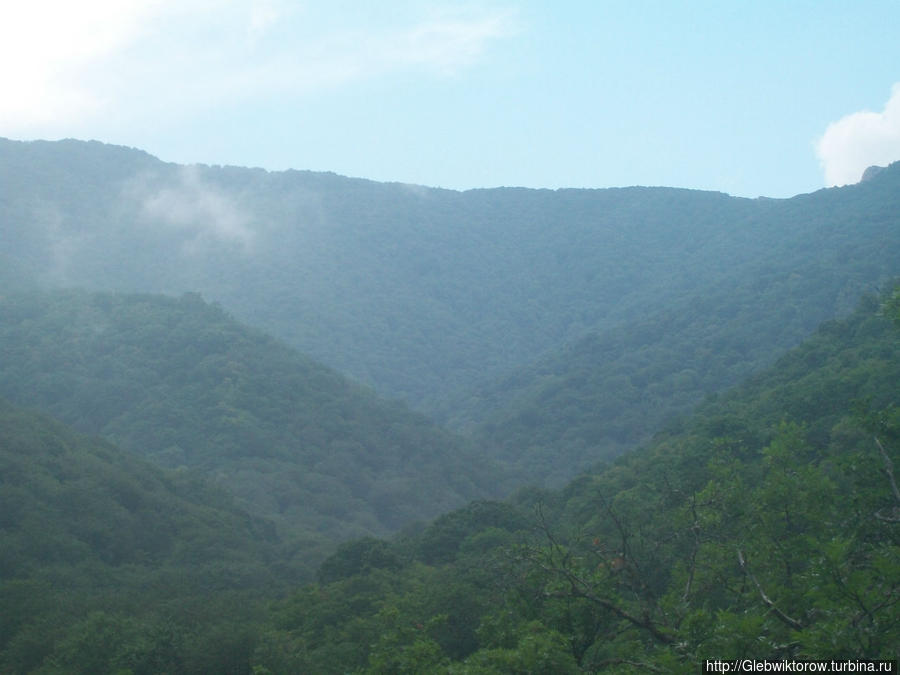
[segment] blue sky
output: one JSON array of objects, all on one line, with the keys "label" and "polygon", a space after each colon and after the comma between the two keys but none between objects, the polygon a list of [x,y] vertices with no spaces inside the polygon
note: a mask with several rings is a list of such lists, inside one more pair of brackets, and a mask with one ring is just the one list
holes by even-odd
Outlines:
[{"label": "blue sky", "polygon": [[782,197],[857,180],[863,168],[900,158],[900,1],[665,2],[477,1],[293,2],[286,0],[23,0],[0,3],[0,136],[19,139],[83,138],[138,147],[168,161],[333,171],[346,175],[459,189],[505,185],[554,188],[662,185],[717,190],[737,195]]}]

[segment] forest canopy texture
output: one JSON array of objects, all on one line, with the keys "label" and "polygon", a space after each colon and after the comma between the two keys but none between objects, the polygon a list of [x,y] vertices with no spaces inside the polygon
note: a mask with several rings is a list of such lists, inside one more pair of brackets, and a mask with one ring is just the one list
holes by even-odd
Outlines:
[{"label": "forest canopy texture", "polygon": [[459,192],[346,178],[334,174],[164,163],[141,151],[93,142],[17,142],[0,139],[0,216],[5,244],[0,249],[0,280],[7,289],[31,287],[181,294],[193,292],[388,398],[399,399],[438,422],[473,436],[516,482],[559,486],[600,458],[609,458],[647,439],[665,422],[686,413],[706,395],[734,386],[804,339],[823,321],[850,313],[861,294],[878,291],[896,275],[900,250],[900,163],[859,184],[780,200],[735,198],[719,193],[667,188],[583,190],[488,189]]},{"label": "forest canopy texture", "polygon": [[258,655],[271,673],[294,669],[315,671],[496,673],[533,672],[696,672],[705,659],[790,659],[897,658],[900,632],[900,501],[894,468],[900,453],[900,412],[896,404],[900,346],[900,296],[895,292],[884,311],[872,297],[849,320],[825,324],[811,339],[746,384],[701,406],[698,412],[659,434],[652,443],[555,491],[525,490],[506,503],[479,502],[435,520],[422,534],[388,543],[362,541],[343,547],[320,568],[320,585],[303,589],[276,606],[273,624]]},{"label": "forest canopy texture", "polygon": [[695,672],[705,658],[898,658],[900,595],[900,412],[900,163],[885,168],[859,184],[775,201],[667,188],[550,191],[507,188],[458,192],[304,172],[166,164],[138,150],[77,141],[23,143],[0,142],[0,673],[438,673]]},{"label": "forest canopy texture", "polygon": [[737,389],[708,401],[645,445],[557,490],[524,489],[506,501],[477,501],[391,540],[363,538],[343,544],[319,566],[317,584],[299,586],[291,580],[275,528],[240,511],[230,496],[189,473],[153,468],[131,454],[67,430],[55,421],[5,405],[0,408],[3,436],[2,600],[4,608],[0,662],[9,672],[462,672],[694,672],[705,658],[897,658],[900,599],[900,501],[894,468],[900,455],[900,417],[896,402],[900,363],[900,290],[879,299],[870,296],[849,319],[825,323],[810,339]]}]

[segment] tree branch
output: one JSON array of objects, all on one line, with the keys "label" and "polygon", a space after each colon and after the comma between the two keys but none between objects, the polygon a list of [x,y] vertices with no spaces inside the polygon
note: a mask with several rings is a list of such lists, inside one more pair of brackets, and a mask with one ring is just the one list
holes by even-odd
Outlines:
[{"label": "tree branch", "polygon": [[701,544],[700,537],[700,525],[698,515],[696,509],[696,493],[692,493],[691,498],[691,512],[693,516],[693,523],[691,529],[694,536],[694,543],[691,554],[688,578],[682,598],[684,602],[688,601],[692,588],[695,573],[697,553]]},{"label": "tree branch", "polygon": [[[640,617],[627,611],[614,601],[595,593],[593,589],[593,584],[578,575],[573,569],[575,562],[572,551],[558,542],[546,521],[542,506],[538,503],[539,526],[549,543],[548,550],[542,554],[538,549],[532,552],[532,562],[547,574],[555,577],[566,583],[569,591],[544,591],[545,597],[578,598],[586,600],[607,610],[636,627],[647,631],[657,640],[665,644],[673,644],[676,640],[661,628],[645,610]],[[629,558],[629,537],[626,528],[602,495],[598,495],[604,509],[613,522],[621,538],[623,557]],[[630,560],[633,569],[640,572],[634,560]]]},{"label": "tree branch", "polygon": [[[544,571],[561,577],[567,581],[570,589],[568,597],[578,597],[584,599],[608,610],[637,627],[646,630],[659,641],[665,644],[671,644],[675,641],[673,637],[664,632],[646,615],[642,618],[637,617],[624,610],[611,600],[598,595],[588,590],[589,584],[568,569],[552,568],[545,565],[540,565]],[[559,593],[546,593],[552,597],[567,597]]]},{"label": "tree branch", "polygon": [[900,505],[900,491],[896,482],[893,471],[893,464],[884,447],[878,438],[876,436],[874,440],[884,460],[885,466],[885,471],[888,476],[895,499]]},{"label": "tree branch", "polygon": [[737,551],[739,564],[741,568],[757,589],[764,603],[774,613],[777,618],[790,627],[796,630],[802,630],[804,626],[798,621],[790,617],[780,610],[767,595],[756,578],[749,569],[742,552],[739,548]]},{"label": "tree branch", "polygon": [[884,470],[888,477],[894,497],[898,505],[891,509],[889,514],[882,513],[886,509],[881,509],[874,514],[876,518],[886,522],[896,523],[900,521],[900,490],[895,479],[892,462],[884,447],[876,436],[874,439],[884,461]]}]

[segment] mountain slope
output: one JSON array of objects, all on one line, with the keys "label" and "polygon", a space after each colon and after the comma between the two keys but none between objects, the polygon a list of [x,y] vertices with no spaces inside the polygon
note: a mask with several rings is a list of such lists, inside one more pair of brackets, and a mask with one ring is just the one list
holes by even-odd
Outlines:
[{"label": "mountain slope", "polygon": [[[788,276],[775,275],[767,281],[715,289],[706,296],[686,298],[668,310],[652,314],[627,326],[586,337],[572,346],[480,391],[480,395],[489,399],[481,408],[494,411],[475,430],[474,436],[521,472],[524,481],[556,486],[599,461],[609,459],[645,441],[668,422],[689,412],[705,397],[768,367],[778,354],[789,349],[812,329],[807,322],[812,311],[801,312],[796,308],[803,303],[813,304],[826,316],[837,311],[833,299],[843,291],[839,283],[818,285],[819,277],[795,272]],[[722,316],[722,307],[728,307],[728,315]]]},{"label": "mountain slope", "polygon": [[240,640],[232,622],[257,620],[259,602],[301,575],[279,562],[281,550],[272,525],[248,516],[228,495],[192,474],[165,471],[104,441],[81,435],[46,417],[14,407],[0,399],[0,608],[0,672],[31,672],[43,665],[41,672],[113,672],[132,667],[137,672],[185,672],[186,663],[203,661],[202,651],[207,649],[206,667],[225,668],[229,657],[220,640]]},{"label": "mountain slope", "polygon": [[1,548],[3,578],[16,578],[41,565],[76,566],[86,559],[92,563],[119,566],[128,564],[177,565],[189,562],[251,560],[257,565],[274,552],[276,540],[271,526],[253,519],[234,505],[231,497],[190,475],[166,472],[104,441],[81,435],[58,423],[32,412],[16,408],[0,399],[0,448],[4,470],[0,471],[4,544]]},{"label": "mountain slope", "polygon": [[478,496],[494,494],[504,486],[495,469],[464,442],[396,403],[388,403],[276,341],[239,324],[220,309],[191,294],[178,299],[159,296],[94,294],[70,292],[8,294],[0,302],[0,393],[19,404],[37,407],[82,430],[107,437],[122,447],[170,467],[186,466],[201,471],[232,491],[256,514],[273,517],[296,542],[298,562],[307,564],[340,539],[353,535],[387,533],[413,520],[438,514]]},{"label": "mountain slope", "polygon": [[[740,225],[750,231],[782,231],[781,244],[720,278],[719,283],[680,295],[660,310],[649,305],[644,315],[610,329],[597,331],[532,364],[474,390],[456,411],[483,443],[499,446],[498,457],[513,458],[527,480],[558,484],[598,460],[607,459],[646,440],[669,420],[685,414],[702,398],[734,384],[771,364],[778,356],[808,335],[820,322],[847,312],[847,303],[869,283],[888,280],[900,272],[900,163],[878,175],[885,183],[854,186],[853,191],[830,190],[773,204],[763,219],[755,216]],[[770,233],[763,240],[774,241]]]},{"label": "mountain slope", "polygon": [[527,489],[506,504],[477,503],[438,518],[419,535],[390,542],[361,541],[345,545],[320,568],[320,585],[302,589],[278,606],[256,663],[271,669],[325,672],[541,672],[694,673],[706,659],[897,659],[900,638],[900,504],[890,467],[900,461],[900,409],[896,406],[900,369],[900,290],[880,302],[869,297],[849,319],[825,323],[808,341],[741,386],[705,404],[645,446],[556,491]]},{"label": "mountain slope", "polygon": [[[56,143],[0,141],[0,213],[7,265],[0,273],[8,285],[29,282],[120,291],[197,292],[358,380],[463,428],[482,421],[486,398],[476,388],[594,333],[624,328],[718,288],[747,288],[756,279],[776,314],[791,308],[808,332],[820,321],[851,309],[860,293],[896,274],[898,168],[889,168],[864,184],[782,200],[745,200],[720,194],[662,188],[594,190],[481,189],[463,193],[293,171],[276,173],[230,167],[183,167],[162,163],[139,151],[70,141]],[[809,299],[798,293],[786,306],[767,281],[799,274],[805,287],[830,289]],[[782,345],[762,332],[753,338],[773,359]],[[715,307],[715,319],[728,316],[728,305]],[[804,335],[795,331],[793,345]]]}]

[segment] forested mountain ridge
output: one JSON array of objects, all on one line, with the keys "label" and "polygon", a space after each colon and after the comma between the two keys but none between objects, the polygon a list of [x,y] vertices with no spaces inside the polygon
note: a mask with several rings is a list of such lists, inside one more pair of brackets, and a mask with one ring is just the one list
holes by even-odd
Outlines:
[{"label": "forested mountain ridge", "polygon": [[439,518],[418,535],[389,542],[366,540],[345,545],[320,568],[320,585],[304,588],[276,607],[254,658],[264,672],[464,673],[469,674],[536,672],[695,673],[705,659],[897,659],[900,637],[900,503],[894,470],[900,460],[900,408],[896,405],[900,375],[900,289],[879,300],[869,296],[849,319],[825,323],[810,339],[740,387],[707,402],[642,448],[573,481],[562,490],[525,490],[507,503],[477,503]]},{"label": "forested mountain ridge", "polygon": [[0,300],[0,394],[18,404],[38,408],[85,432],[101,435],[122,447],[171,468],[183,466],[200,471],[231,491],[254,514],[274,519],[285,538],[293,543],[294,564],[302,567],[316,561],[338,541],[363,534],[387,534],[412,521],[432,517],[474,498],[500,494],[507,484],[493,464],[460,438],[437,428],[423,416],[398,403],[390,403],[271,338],[240,324],[220,309],[191,294],[180,297],[57,291],[6,293]]},{"label": "forested mountain ridge", "polygon": [[[20,143],[0,140],[0,216],[5,242],[1,277],[8,287],[29,282],[120,291],[199,292],[234,313],[356,379],[461,428],[472,428],[499,408],[518,407],[518,394],[492,382],[593,334],[600,337],[702,299],[716,289],[754,295],[775,315],[794,312],[789,329],[773,335],[753,327],[759,365],[806,336],[821,320],[850,311],[857,297],[895,275],[898,256],[898,166],[889,167],[863,184],[780,200],[731,198],[723,194],[661,188],[550,191],[504,188],[459,192],[361,180],[320,173],[165,164],[137,150],[74,141]],[[715,304],[710,321],[728,320],[729,304]],[[718,373],[703,384],[720,388],[736,381]]]},{"label": "forested mountain ridge", "polygon": [[[716,283],[689,288],[660,307],[647,303],[645,313],[610,328],[594,331],[560,350],[473,389],[455,407],[455,414],[502,460],[509,460],[525,481],[557,485],[598,460],[614,456],[646,440],[666,422],[690,411],[704,396],[732,385],[765,367],[828,318],[843,315],[868,283],[872,291],[897,274],[900,255],[900,164],[896,164],[873,177],[886,179],[874,187],[869,182],[843,190],[827,190],[782,201],[765,200],[764,210],[739,222],[733,244],[753,248],[752,238],[773,244],[740,261],[741,254],[724,247],[721,263],[736,263],[733,270],[722,273]],[[687,265],[685,275],[695,271]]]},{"label": "forested mountain ridge", "polygon": [[813,311],[800,309],[801,305],[814,304],[824,316],[842,314],[839,298],[844,291],[841,282],[810,270],[798,270],[788,275],[759,276],[754,282],[721,286],[673,303],[671,307],[612,330],[586,336],[569,347],[480,390],[471,400],[488,399],[481,407],[488,411],[483,422],[475,427],[472,435],[520,474],[522,481],[556,486],[598,461],[611,458],[648,440],[668,422],[690,412],[703,398],[762,370],[814,328],[809,322]]},{"label": "forested mountain ridge", "polygon": [[247,659],[248,626],[261,619],[260,600],[304,576],[285,561],[273,526],[240,510],[229,495],[192,473],[165,471],[102,440],[83,436],[44,416],[11,406],[0,398],[0,673],[222,672]]},{"label": "forested mountain ridge", "polygon": [[[890,166],[862,184],[783,200],[742,200],[718,194],[656,188],[551,191],[504,189],[455,192],[314,174],[165,164],[139,151],[75,141],[25,144],[0,141],[0,392],[176,470],[151,469],[105,442],[87,441],[30,414],[0,406],[6,448],[23,447],[39,470],[20,455],[4,461],[4,475],[19,481],[34,505],[17,512],[15,484],[5,480],[2,494],[15,502],[3,521],[2,603],[0,670],[51,672],[576,672],[582,670],[693,672],[703,657],[897,657],[900,570],[890,463],[898,461],[898,338],[886,319],[900,309],[896,292],[881,303],[869,297],[849,320],[826,322],[805,345],[765,368],[824,319],[848,312],[858,295],[897,275],[900,165]],[[476,501],[390,542],[369,538],[345,543],[319,567],[319,582],[266,609],[274,588],[305,573],[344,537],[383,533],[503,489],[497,476],[555,481],[640,442],[669,422],[653,442],[554,491],[527,487],[506,503]],[[475,435],[468,443],[246,326],[193,290],[386,392],[401,395]],[[196,573],[143,611],[142,602],[197,559]],[[691,418],[672,421],[708,394],[764,369],[735,392],[709,398]],[[116,292],[34,291],[34,285],[103,287]],[[58,449],[90,447],[90,459],[60,462]],[[159,506],[172,492],[177,516]],[[176,297],[120,293],[164,290]],[[154,495],[138,490],[142,470]],[[61,579],[65,598],[46,589]]]}]

